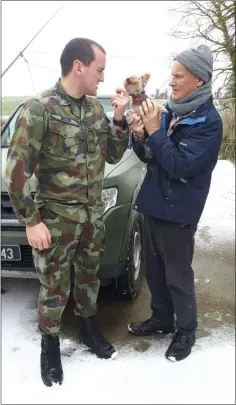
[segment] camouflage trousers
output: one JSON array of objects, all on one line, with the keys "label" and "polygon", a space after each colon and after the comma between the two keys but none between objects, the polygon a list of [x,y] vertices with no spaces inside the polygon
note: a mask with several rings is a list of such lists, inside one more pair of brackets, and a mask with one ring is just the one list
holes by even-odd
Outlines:
[{"label": "camouflage trousers", "polygon": [[71,288],[71,280],[70,273],[71,263],[74,267],[74,286],[73,295],[75,302],[75,314],[85,318],[95,314],[97,307],[96,303],[100,285],[100,281],[97,277],[97,273],[99,268],[101,255],[104,250],[104,242],[105,238],[104,225],[102,220],[98,219],[93,223],[89,223],[81,224],[58,215],[44,208],[40,210],[42,220],[48,228],[51,235],[51,243],[48,249],[41,250],[33,249],[33,255],[36,272],[41,284],[38,303],[39,319],[39,326],[40,330],[48,334],[55,335],[60,332],[61,318],[69,297]]}]

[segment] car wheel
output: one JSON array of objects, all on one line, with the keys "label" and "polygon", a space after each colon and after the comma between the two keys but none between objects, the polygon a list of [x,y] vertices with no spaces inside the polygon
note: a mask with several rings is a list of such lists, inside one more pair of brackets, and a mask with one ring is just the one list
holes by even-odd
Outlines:
[{"label": "car wheel", "polygon": [[130,240],[127,257],[126,264],[123,272],[117,281],[117,296],[131,299],[135,299],[139,294],[141,289],[144,272],[144,264],[142,248],[143,244],[142,242],[143,234],[143,218],[141,214],[137,214],[134,221],[132,230]]}]

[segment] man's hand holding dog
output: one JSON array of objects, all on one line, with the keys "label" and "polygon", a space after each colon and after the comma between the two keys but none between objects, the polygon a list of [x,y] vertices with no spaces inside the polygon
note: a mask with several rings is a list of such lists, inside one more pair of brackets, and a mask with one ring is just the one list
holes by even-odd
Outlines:
[{"label": "man's hand holding dog", "polygon": [[141,117],[135,114],[133,116],[133,121],[130,126],[129,126],[134,135],[140,140],[144,138],[144,125],[142,121]]},{"label": "man's hand holding dog", "polygon": [[117,120],[122,120],[127,107],[128,107],[130,99],[128,94],[126,90],[123,88],[117,88],[116,91],[116,95],[113,96],[111,100],[112,106],[116,108],[115,109],[114,118]]},{"label": "man's hand holding dog", "polygon": [[159,107],[149,99],[143,101],[142,106],[139,107],[141,119],[148,134],[150,136],[155,132],[161,128],[161,111]]}]

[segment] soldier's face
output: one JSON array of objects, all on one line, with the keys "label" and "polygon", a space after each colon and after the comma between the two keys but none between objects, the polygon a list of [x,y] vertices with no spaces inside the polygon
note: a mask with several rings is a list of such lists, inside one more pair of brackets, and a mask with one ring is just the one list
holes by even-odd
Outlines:
[{"label": "soldier's face", "polygon": [[83,66],[81,70],[81,77],[84,89],[84,94],[92,96],[96,96],[97,94],[98,87],[100,82],[104,82],[104,73],[106,61],[106,55],[98,48],[94,47],[95,59],[89,66]]}]

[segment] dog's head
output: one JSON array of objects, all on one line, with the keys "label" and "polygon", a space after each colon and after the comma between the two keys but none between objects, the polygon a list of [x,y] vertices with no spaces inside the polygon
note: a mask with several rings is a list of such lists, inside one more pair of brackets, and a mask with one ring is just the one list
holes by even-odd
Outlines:
[{"label": "dog's head", "polygon": [[151,75],[148,73],[143,74],[145,75],[139,76],[132,76],[127,78],[124,82],[124,87],[129,95],[134,98],[141,94],[144,90]]},{"label": "dog's head", "polygon": [[[148,98],[144,91],[144,90],[151,75],[149,73],[145,73],[145,74],[139,77],[140,76],[132,76],[127,78],[124,82],[124,87],[127,91],[128,95],[132,97],[132,109],[128,110],[126,114],[126,120],[129,126],[130,125],[131,125],[133,121],[133,115],[134,113],[138,115],[140,115],[139,111],[139,107],[142,103],[142,102]],[[158,110],[162,113],[167,113],[167,110],[163,107],[158,104]],[[152,101],[156,103],[155,99]]]}]

